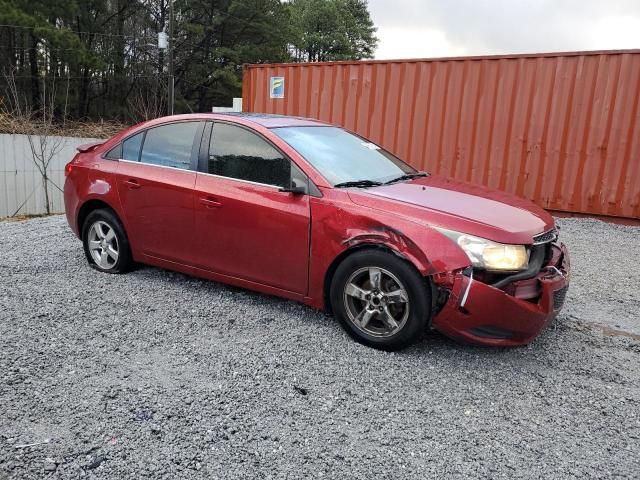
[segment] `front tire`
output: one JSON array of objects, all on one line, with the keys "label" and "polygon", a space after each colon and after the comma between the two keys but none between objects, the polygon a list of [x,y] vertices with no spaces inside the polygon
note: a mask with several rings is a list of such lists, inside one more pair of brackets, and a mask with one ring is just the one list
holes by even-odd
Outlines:
[{"label": "front tire", "polygon": [[334,314],[348,333],[357,341],[365,345],[384,350],[395,350],[403,348],[418,341],[426,330],[430,318],[431,292],[425,280],[411,264],[395,255],[382,250],[366,249],[354,253],[346,258],[337,268],[331,284],[330,295],[331,306]]},{"label": "front tire", "polygon": [[82,230],[82,237],[85,255],[90,265],[97,270],[106,273],[119,274],[128,272],[132,267],[133,263],[129,243],[123,226],[116,214],[112,211],[107,209],[98,209],[91,212],[85,220]]}]

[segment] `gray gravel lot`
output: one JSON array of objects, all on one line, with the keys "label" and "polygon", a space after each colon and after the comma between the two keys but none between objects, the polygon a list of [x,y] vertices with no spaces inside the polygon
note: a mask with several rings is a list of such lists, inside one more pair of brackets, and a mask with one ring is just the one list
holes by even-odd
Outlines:
[{"label": "gray gravel lot", "polygon": [[60,216],[21,222],[0,224],[0,478],[319,478],[638,478],[640,474],[640,310],[639,228],[615,226],[592,220],[561,219],[562,236],[572,250],[573,280],[564,311],[555,324],[529,347],[506,350],[461,346],[433,333],[418,345],[400,353],[385,353],[360,346],[349,339],[332,318],[301,305],[152,268],[142,268],[126,276],[102,275],[87,266],[79,243]]}]

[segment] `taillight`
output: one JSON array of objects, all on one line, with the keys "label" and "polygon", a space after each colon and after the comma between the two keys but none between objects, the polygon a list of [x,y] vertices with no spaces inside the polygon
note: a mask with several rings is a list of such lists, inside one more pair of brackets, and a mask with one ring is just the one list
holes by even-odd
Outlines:
[{"label": "taillight", "polygon": [[69,162],[65,165],[64,172],[65,177],[67,177],[72,171],[79,158],[80,154],[81,153],[76,153],[70,162]]}]

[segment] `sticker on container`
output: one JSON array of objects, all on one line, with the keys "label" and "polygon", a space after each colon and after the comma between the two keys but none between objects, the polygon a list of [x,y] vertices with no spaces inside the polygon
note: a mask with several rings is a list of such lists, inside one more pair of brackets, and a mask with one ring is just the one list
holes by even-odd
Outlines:
[{"label": "sticker on container", "polygon": [[284,98],[285,94],[285,77],[270,77],[270,98]]}]

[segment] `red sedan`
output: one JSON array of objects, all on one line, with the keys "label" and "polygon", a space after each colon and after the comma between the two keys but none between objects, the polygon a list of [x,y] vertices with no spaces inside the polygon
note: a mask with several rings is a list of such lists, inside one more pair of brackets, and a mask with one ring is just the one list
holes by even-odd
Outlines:
[{"label": "red sedan", "polygon": [[131,128],[102,143],[80,146],[78,155],[66,166],[65,201],[68,224],[82,241],[89,265],[104,273],[124,273],[140,262],[287,298],[331,312],[357,341],[376,348],[397,349],[416,341],[431,327],[459,341],[498,346],[515,346],[530,343],[557,314],[563,303],[569,280],[569,257],[550,214],[531,203],[504,193],[419,172],[382,148],[344,129],[309,119],[253,114],[193,114],[156,119]]}]

